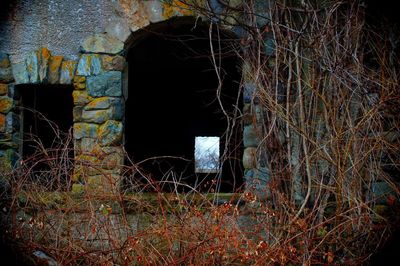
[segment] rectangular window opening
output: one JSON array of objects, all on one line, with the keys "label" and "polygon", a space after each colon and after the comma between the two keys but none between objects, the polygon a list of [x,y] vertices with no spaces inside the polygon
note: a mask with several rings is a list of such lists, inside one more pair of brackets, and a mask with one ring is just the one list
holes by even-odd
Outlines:
[{"label": "rectangular window opening", "polygon": [[220,168],[220,137],[212,137],[196,136],[195,139],[195,173],[215,173],[219,172]]}]

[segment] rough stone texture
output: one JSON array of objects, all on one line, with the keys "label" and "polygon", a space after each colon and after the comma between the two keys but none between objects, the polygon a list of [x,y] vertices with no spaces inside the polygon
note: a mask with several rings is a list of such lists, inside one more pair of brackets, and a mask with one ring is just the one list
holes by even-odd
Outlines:
[{"label": "rough stone texture", "polygon": [[74,105],[78,106],[82,106],[88,103],[93,100],[93,98],[89,96],[87,92],[83,90],[76,90],[72,93]]},{"label": "rough stone texture", "polygon": [[85,108],[83,108],[87,111],[90,110],[109,109],[112,103],[115,99],[110,97],[101,97],[95,99],[85,106]]},{"label": "rough stone texture", "polygon": [[97,138],[99,126],[94,124],[84,123],[74,123],[73,129],[73,133],[74,139],[91,138]]},{"label": "rough stone texture", "polygon": [[259,135],[257,132],[257,128],[253,125],[246,125],[245,127],[244,125],[243,136],[243,143],[244,147],[256,147],[259,145],[260,141]]},{"label": "rough stone texture", "polygon": [[116,8],[117,12],[127,21],[129,26],[130,26],[131,31],[135,31],[146,26],[150,24],[147,11],[143,4],[145,3],[145,1],[139,0],[135,1],[120,1],[120,3]]},{"label": "rough stone texture", "polygon": [[7,93],[8,97],[9,97],[14,100],[19,101],[20,99],[20,95],[19,91],[15,89],[15,84],[13,83],[9,84],[8,85],[8,91]]},{"label": "rough stone texture", "polygon": [[256,193],[257,197],[260,198],[264,199],[269,197],[270,195],[270,191],[268,187],[268,184],[270,180],[270,177],[269,172],[267,168],[263,167],[264,168],[253,169],[247,170],[244,177],[246,185],[246,188],[251,190]]},{"label": "rough stone texture", "polygon": [[105,146],[115,145],[119,144],[122,139],[123,126],[121,122],[109,120],[99,127],[99,135],[98,133],[99,141],[100,145]]},{"label": "rough stone texture", "polygon": [[29,83],[29,77],[27,69],[27,66],[25,61],[20,61],[22,62],[19,62],[12,64],[12,68],[13,74],[15,81],[16,84],[25,84]]},{"label": "rough stone texture", "polygon": [[257,149],[253,147],[251,147],[245,149],[243,155],[243,166],[245,169],[249,169],[256,168],[256,157]]},{"label": "rough stone texture", "polygon": [[51,56],[51,55],[50,51],[46,48],[41,48],[39,52],[39,81],[43,83],[49,82],[48,81],[48,75],[49,63]]},{"label": "rough stone texture", "polygon": [[12,133],[17,132],[19,131],[20,127],[20,125],[19,116],[12,112],[8,112],[8,113],[6,116],[6,127],[5,132],[12,134]]},{"label": "rough stone texture", "polygon": [[48,82],[51,84],[58,84],[60,79],[60,77],[61,65],[63,60],[63,56],[52,56],[50,59],[49,63]]},{"label": "rough stone texture", "polygon": [[83,107],[81,106],[75,106],[73,109],[73,122],[81,122],[82,120],[82,115]]},{"label": "rough stone texture", "polygon": [[101,97],[95,99],[85,106],[84,110],[86,111],[97,110],[102,110],[110,108],[112,108],[113,115],[113,119],[116,120],[121,120],[123,116],[123,108],[122,99],[118,97],[119,98],[111,97]]},{"label": "rough stone texture", "polygon": [[61,67],[60,84],[71,84],[73,79],[77,63],[75,62],[77,61],[63,61]]},{"label": "rough stone texture", "polygon": [[6,114],[7,113],[13,108],[13,100],[11,98],[2,96],[4,97],[0,97],[0,113]]},{"label": "rough stone texture", "polygon": [[148,16],[148,20],[149,18],[150,22],[154,23],[162,21],[164,19],[163,14],[163,8],[161,2],[158,0],[149,0],[144,3],[144,4],[147,10]]},{"label": "rough stone texture", "polygon": [[96,145],[97,141],[96,139],[90,138],[82,138],[81,140],[80,147],[80,151],[83,153],[92,153]]},{"label": "rough stone texture", "polygon": [[1,4],[1,8],[7,10],[7,21],[0,21],[0,50],[10,54],[12,62],[20,61],[26,58],[30,52],[42,46],[48,47],[54,54],[61,55],[70,60],[77,60],[79,55],[79,47],[83,39],[90,35],[103,31],[110,20],[117,18],[116,8],[119,6],[118,1],[100,0],[93,1],[71,0],[38,0],[34,1],[28,0],[22,0],[18,1],[7,1]]},{"label": "rough stone texture", "polygon": [[270,22],[270,1],[254,1],[254,13],[257,14],[256,18],[256,22],[259,27],[262,27],[266,25]]},{"label": "rough stone texture", "polygon": [[0,84],[0,95],[6,95],[8,92],[8,84]]},{"label": "rough stone texture", "polygon": [[82,51],[92,53],[97,53],[116,54],[120,53],[123,49],[124,45],[124,43],[116,38],[108,35],[106,34],[96,34],[94,35],[89,37],[85,39],[82,45]]},{"label": "rough stone texture", "polygon": [[76,75],[84,76],[97,75],[101,73],[102,71],[101,63],[99,55],[87,54],[83,54],[79,60]]},{"label": "rough stone texture", "polygon": [[100,97],[105,96],[118,97],[122,95],[121,81],[122,77],[121,72],[117,71],[110,71],[97,76],[91,76],[87,78],[87,86],[88,94],[93,97]]},{"label": "rough stone texture", "polygon": [[0,82],[7,83],[9,83],[13,81],[14,79],[12,73],[12,68],[8,67],[10,68],[0,68]]},{"label": "rough stone texture", "polygon": [[26,59],[26,63],[29,79],[29,83],[38,83],[39,81],[39,53],[36,51],[32,52],[31,52]]},{"label": "rough stone texture", "polygon": [[121,56],[114,56],[106,55],[102,55],[101,60],[102,58],[102,65],[104,70],[109,71],[114,71],[112,70],[119,71],[123,71],[125,66],[125,58]]},{"label": "rough stone texture", "polygon": [[109,120],[114,118],[114,113],[113,108],[108,108],[110,109],[100,110],[91,110],[89,111],[83,110],[82,115],[82,120],[86,122],[89,122],[99,124],[103,123]]},{"label": "rough stone texture", "polygon": [[119,19],[112,21],[106,26],[105,31],[108,35],[119,40],[119,41],[124,42],[127,40],[131,33],[129,26],[126,21],[125,21],[122,19]]},{"label": "rough stone texture", "polygon": [[244,103],[251,103],[254,99],[254,94],[256,90],[256,85],[254,83],[250,82],[245,82],[243,86],[244,90],[243,91],[243,99]]},{"label": "rough stone texture", "polygon": [[273,56],[275,55],[275,51],[276,47],[274,37],[272,32],[267,32],[269,33],[265,34],[264,41],[264,51],[267,56]]},{"label": "rough stone texture", "polygon": [[253,104],[245,103],[243,106],[243,121],[244,125],[249,125],[255,123],[262,123],[263,119],[263,110],[261,106],[257,104]]},{"label": "rough stone texture", "polygon": [[0,82],[7,83],[12,82],[14,79],[12,74],[12,70],[8,55],[0,52]]},{"label": "rough stone texture", "polygon": [[4,53],[0,52],[0,68],[9,68],[11,66],[8,55]]},{"label": "rough stone texture", "polygon": [[5,115],[0,113],[0,132],[5,132],[6,126],[6,117]]},{"label": "rough stone texture", "polygon": [[73,82],[73,83],[75,90],[84,90],[86,87],[86,77],[84,76],[75,76]]}]

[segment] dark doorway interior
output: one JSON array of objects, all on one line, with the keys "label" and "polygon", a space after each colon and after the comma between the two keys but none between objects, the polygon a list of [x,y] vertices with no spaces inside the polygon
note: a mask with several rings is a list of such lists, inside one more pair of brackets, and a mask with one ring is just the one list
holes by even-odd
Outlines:
[{"label": "dark doorway interior", "polygon": [[[209,26],[200,26],[194,27],[194,23],[182,24],[167,24],[154,31],[144,31],[145,37],[130,49],[128,56],[129,68],[129,79],[128,98],[126,104],[125,149],[135,162],[140,162],[149,158],[160,156],[171,156],[179,158],[161,158],[148,160],[139,164],[154,180],[161,180],[172,181],[172,172],[180,182],[193,186],[202,191],[208,191],[217,189],[222,192],[231,192],[239,188],[242,184],[242,176],[241,159],[242,155],[241,140],[241,127],[237,126],[231,129],[233,134],[227,144],[225,139],[227,130],[227,122],[217,98],[218,79],[210,57]],[[223,81],[221,100],[224,108],[231,117],[236,110],[241,110],[241,100],[238,95],[240,77],[237,58],[231,49],[233,40],[221,33],[221,42],[217,42],[217,36],[213,42],[214,50],[221,46],[221,52],[216,51],[216,56],[221,63],[221,77]],[[216,136],[221,137],[220,150],[222,156],[225,144],[230,148],[226,154],[227,159],[223,161],[222,176],[218,173],[200,174],[194,172],[194,145],[196,136]],[[164,182],[163,189],[168,191],[172,186]],[[219,188],[217,180],[222,180]]]},{"label": "dark doorway interior", "polygon": [[[68,146],[68,138],[68,134],[73,124],[73,105],[72,92],[73,88],[71,86],[49,85],[19,85],[18,90],[21,96],[22,138],[23,139],[22,152],[23,160],[30,166],[32,166],[31,171],[34,176],[48,177],[50,181],[54,184],[52,178],[51,171],[56,171],[69,170],[63,168],[67,162],[63,162],[63,167],[60,165],[51,165],[56,163],[61,159],[60,156],[63,156],[72,158],[73,154],[72,148]],[[56,173],[58,178],[60,177],[60,173]]]}]

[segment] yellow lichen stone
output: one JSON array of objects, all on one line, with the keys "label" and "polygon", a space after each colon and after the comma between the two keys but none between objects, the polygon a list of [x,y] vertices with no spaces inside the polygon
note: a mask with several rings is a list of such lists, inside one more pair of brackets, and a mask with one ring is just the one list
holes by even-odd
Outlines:
[{"label": "yellow lichen stone", "polygon": [[0,95],[4,95],[8,93],[8,85],[6,84],[0,84]]},{"label": "yellow lichen stone", "polygon": [[5,130],[5,125],[6,119],[5,115],[4,115],[0,113],[0,132],[4,132]]}]

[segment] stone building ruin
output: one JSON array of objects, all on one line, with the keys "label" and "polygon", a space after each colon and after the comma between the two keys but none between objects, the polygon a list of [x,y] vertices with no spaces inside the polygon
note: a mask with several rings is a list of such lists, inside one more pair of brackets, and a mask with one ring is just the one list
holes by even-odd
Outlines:
[{"label": "stone building ruin", "polygon": [[[135,0],[123,1],[74,1],[43,0],[39,1],[5,1],[1,15],[0,38],[0,164],[3,169],[12,169],[34,153],[32,136],[38,137],[45,147],[52,147],[55,129],[65,133],[72,133],[71,145],[75,161],[72,191],[82,191],[89,186],[98,191],[118,191],[121,185],[122,166],[126,161],[125,151],[134,158],[141,160],[154,156],[169,155],[193,159],[195,136],[220,136],[222,146],[230,146],[228,163],[221,168],[227,182],[221,190],[232,191],[242,186],[244,169],[251,170],[252,175],[264,176],[254,161],[258,138],[252,123],[258,123],[248,118],[243,130],[238,123],[230,144],[224,140],[225,121],[219,105],[215,98],[218,83],[213,66],[206,55],[210,51],[209,30],[211,25],[177,1]],[[238,107],[245,117],[251,115],[249,105],[251,98],[248,89],[243,96],[239,85],[241,81],[241,68],[233,53],[222,59],[224,103],[229,112],[238,112],[232,106]],[[221,50],[228,50],[237,40],[237,28],[222,28],[217,32],[229,41],[217,44]],[[188,175],[194,176],[193,160],[188,165],[173,160],[167,162],[165,172],[172,163],[181,171],[190,168]],[[198,60],[189,54],[193,49],[197,50]],[[186,36],[199,39],[183,41]]]}]

